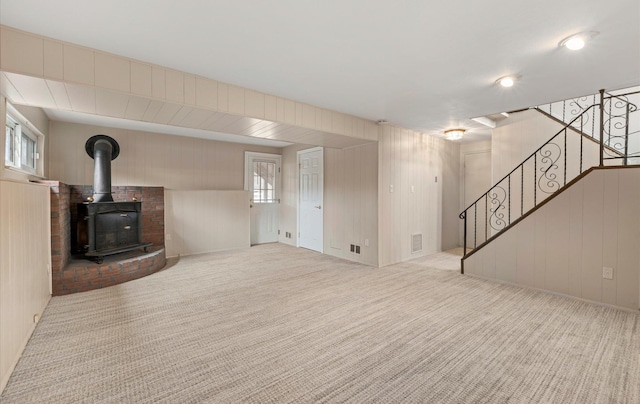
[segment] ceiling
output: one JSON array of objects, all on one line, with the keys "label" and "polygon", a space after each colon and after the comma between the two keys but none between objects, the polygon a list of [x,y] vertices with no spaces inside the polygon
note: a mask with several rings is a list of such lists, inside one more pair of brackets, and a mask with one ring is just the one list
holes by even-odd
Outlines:
[{"label": "ceiling", "polygon": [[[422,0],[395,2],[380,0],[280,0],[273,3],[259,0],[227,1],[114,0],[95,2],[76,0],[0,0],[0,23],[26,31],[214,79],[373,120],[383,119],[397,125],[439,136],[447,128],[460,127],[468,129],[472,139],[481,139],[490,130],[469,119],[597,92],[601,88],[612,90],[640,84],[640,2],[636,0],[545,0],[518,2],[500,0],[429,2]],[[598,35],[581,51],[572,52],[557,46],[566,36],[583,31],[599,31]],[[514,87],[507,89],[494,84],[497,78],[510,74],[522,76]]]}]

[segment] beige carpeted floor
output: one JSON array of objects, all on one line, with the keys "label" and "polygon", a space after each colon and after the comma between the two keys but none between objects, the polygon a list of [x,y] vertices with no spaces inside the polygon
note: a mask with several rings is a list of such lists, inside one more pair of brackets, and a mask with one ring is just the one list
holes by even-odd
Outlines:
[{"label": "beige carpeted floor", "polygon": [[[282,245],[270,244],[239,251],[184,257],[169,269],[139,280],[101,290],[53,298],[1,398],[1,403],[231,403],[346,402],[415,403],[640,403],[640,315],[534,291],[478,280],[451,270],[429,269],[427,258],[383,268],[373,268]],[[435,259],[444,266],[442,255]]]}]

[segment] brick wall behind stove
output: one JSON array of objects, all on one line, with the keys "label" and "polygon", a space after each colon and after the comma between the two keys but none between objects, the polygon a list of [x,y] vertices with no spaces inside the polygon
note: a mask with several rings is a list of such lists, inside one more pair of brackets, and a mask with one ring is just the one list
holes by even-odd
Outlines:
[{"label": "brick wall behind stove", "polygon": [[[142,242],[150,242],[157,246],[164,246],[164,187],[122,186],[112,186],[112,195],[115,202],[119,202],[130,201],[135,198],[142,203]],[[93,195],[93,187],[90,185],[71,185],[70,199],[71,203],[70,209],[71,213],[71,228],[75,230],[77,221],[77,203],[81,203]],[[76,246],[75,231],[72,235],[72,246]]]}]

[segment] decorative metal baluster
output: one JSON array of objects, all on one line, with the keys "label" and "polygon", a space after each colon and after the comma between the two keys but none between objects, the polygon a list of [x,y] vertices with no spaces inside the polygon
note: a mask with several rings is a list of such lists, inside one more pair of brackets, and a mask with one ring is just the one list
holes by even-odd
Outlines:
[{"label": "decorative metal baluster", "polygon": [[[583,165],[583,140],[584,142],[583,136],[580,136],[580,162],[579,171],[580,175],[582,173]],[[581,130],[582,133],[583,125],[583,116],[581,116],[580,120],[581,122],[580,124]]]},{"label": "decorative metal baluster", "polygon": [[488,194],[485,194],[485,208],[484,212],[485,216],[485,237],[484,242],[485,240],[485,243],[488,238],[488,216],[489,218],[488,209]]},{"label": "decorative metal baluster", "polygon": [[534,188],[534,207],[537,206],[537,156],[535,153],[533,157],[534,159],[534,184],[533,182]]},{"label": "decorative metal baluster", "polygon": [[508,225],[512,224],[511,223],[511,172],[508,177]]},{"label": "decorative metal baluster", "polygon": [[604,163],[604,89],[600,89],[600,106],[599,110],[600,120],[600,126],[599,130],[600,134],[600,147],[599,166],[603,167]]},{"label": "decorative metal baluster", "polygon": [[521,165],[521,210],[521,216],[523,215],[524,197],[524,161]]},{"label": "decorative metal baluster", "polygon": [[628,101],[626,104],[625,125],[625,145],[624,152],[623,165],[627,166],[628,160],[628,156],[629,134],[629,122],[630,104]]},{"label": "decorative metal baluster", "polygon": [[478,202],[474,203],[474,250],[477,246],[477,203]]},{"label": "decorative metal baluster", "polygon": [[564,134],[564,185],[566,185],[567,181],[567,130],[565,127]]}]

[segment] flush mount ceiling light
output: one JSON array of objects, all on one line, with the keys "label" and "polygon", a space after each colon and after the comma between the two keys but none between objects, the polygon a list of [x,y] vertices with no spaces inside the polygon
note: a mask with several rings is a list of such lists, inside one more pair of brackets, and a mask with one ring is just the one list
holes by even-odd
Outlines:
[{"label": "flush mount ceiling light", "polygon": [[465,131],[464,129],[452,129],[448,130],[445,130],[444,133],[447,140],[458,140],[462,138]]},{"label": "flush mount ceiling light", "polygon": [[593,38],[599,34],[595,31],[591,31],[589,32],[584,32],[572,35],[564,39],[559,43],[559,47],[565,47],[568,49],[573,51],[582,49],[585,45],[587,41]]},{"label": "flush mount ceiling light", "polygon": [[509,76],[505,76],[500,78],[496,80],[496,84],[497,83],[504,87],[512,87],[515,83],[520,77],[521,76],[510,75]]}]

